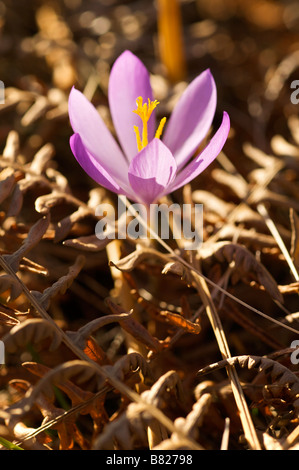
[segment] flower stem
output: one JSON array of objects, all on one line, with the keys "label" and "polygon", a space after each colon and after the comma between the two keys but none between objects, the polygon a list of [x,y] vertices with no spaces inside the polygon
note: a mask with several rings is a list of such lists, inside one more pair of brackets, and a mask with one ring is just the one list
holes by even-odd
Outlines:
[{"label": "flower stem", "polygon": [[[110,266],[111,273],[114,283],[113,295],[123,308],[128,312],[134,308],[134,300],[130,292],[131,288],[129,285],[122,272],[113,266]],[[121,250],[121,240],[114,240],[108,244],[106,248],[107,256],[109,261],[113,261],[113,263],[117,263],[122,257]],[[146,353],[142,345],[135,340],[132,336],[125,332],[124,331],[127,348],[127,353],[137,352],[145,357]],[[137,314],[136,309],[134,309],[133,315],[136,319]]]}]

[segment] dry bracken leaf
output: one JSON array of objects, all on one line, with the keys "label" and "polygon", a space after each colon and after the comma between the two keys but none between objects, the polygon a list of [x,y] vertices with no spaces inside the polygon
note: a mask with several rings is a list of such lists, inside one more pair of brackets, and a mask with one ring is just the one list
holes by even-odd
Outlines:
[{"label": "dry bracken leaf", "polygon": [[82,220],[86,217],[90,215],[90,210],[89,210],[84,207],[79,207],[77,211],[74,212],[57,223],[57,225],[55,229],[55,237],[54,241],[56,242],[60,241],[66,237],[69,233],[74,225]]},{"label": "dry bracken leaf", "polygon": [[34,344],[40,342],[45,339],[50,339],[51,343],[49,347],[50,352],[56,350],[60,344],[62,339],[61,336],[55,327],[49,322],[43,319],[28,319],[13,327],[2,339],[5,345],[5,348],[8,353],[14,353],[20,348],[24,348],[30,343]]},{"label": "dry bracken leaf", "polygon": [[189,271],[181,262],[177,261],[169,261],[164,267],[162,270],[162,274],[166,274],[171,273],[175,274],[181,277],[181,279],[187,283],[189,285],[191,285],[192,281],[192,276],[191,276]]},{"label": "dry bracken leaf", "polygon": [[26,238],[23,242],[21,246],[17,251],[12,254],[7,255],[3,255],[4,260],[6,261],[15,272],[18,271],[20,263],[23,257],[34,247],[38,244],[43,237],[49,225],[50,221],[49,217],[44,217],[39,220],[33,225],[28,234]]},{"label": "dry bracken leaf", "polygon": [[48,214],[53,207],[60,205],[64,203],[68,203],[69,201],[67,194],[55,190],[49,194],[42,196],[38,197],[35,202],[35,208],[38,213],[44,214]]},{"label": "dry bracken leaf", "polygon": [[77,238],[66,240],[62,243],[66,246],[71,247],[85,251],[91,252],[95,252],[102,251],[112,240],[108,238],[101,240],[94,235],[90,235],[90,236],[79,237]]},{"label": "dry bracken leaf", "polygon": [[7,300],[13,301],[15,300],[22,294],[23,290],[21,285],[16,279],[12,278],[12,276],[4,274],[6,275],[0,275],[0,293],[3,294],[4,292],[9,291],[10,292],[9,297]]},{"label": "dry bracken leaf", "polygon": [[293,400],[293,406],[297,409],[299,406],[299,400],[298,396],[299,390],[299,379],[296,374],[285,366],[272,359],[258,356],[244,355],[242,356],[238,356],[223,360],[208,366],[198,371],[198,376],[217,370],[228,365],[239,366],[242,368],[246,368],[249,370],[256,369],[260,372],[262,371],[274,381],[281,386],[286,388],[290,396]]},{"label": "dry bracken leaf", "polygon": [[147,434],[147,427],[155,425],[156,421],[149,412],[151,403],[156,406],[165,400],[166,396],[169,395],[179,400],[183,397],[179,376],[173,371],[169,371],[157,380],[150,390],[143,392],[141,396],[145,403],[131,403],[120,417],[106,425],[102,434],[98,438],[94,444],[94,450],[110,450],[114,449],[114,443],[117,443],[119,450],[129,450],[134,448],[134,445],[140,444],[147,445],[148,441]]},{"label": "dry bracken leaf", "polygon": [[199,324],[191,322],[191,321],[186,319],[182,316],[168,311],[161,311],[159,312],[165,322],[182,329],[189,333],[194,334],[199,334],[201,330],[201,326]]},{"label": "dry bracken leaf", "polygon": [[8,197],[9,197],[15,184],[15,176],[14,171],[13,169],[8,167],[1,171],[0,176],[0,204]]},{"label": "dry bracken leaf", "polygon": [[276,282],[269,272],[267,270],[254,256],[246,247],[241,245],[227,242],[219,242],[209,246],[202,247],[200,254],[203,262],[207,262],[214,256],[218,261],[223,262],[225,261],[230,264],[233,263],[232,268],[236,280],[243,277],[245,278],[249,275],[256,277],[259,283],[263,285],[268,293],[276,300],[283,303],[283,298],[279,290]]},{"label": "dry bracken leaf", "polygon": [[43,145],[34,156],[30,165],[30,171],[39,175],[43,174],[45,171],[47,167],[48,162],[51,160],[54,155],[55,151],[54,147],[52,144],[46,143],[48,144]]},{"label": "dry bracken leaf", "polygon": [[[199,430],[205,415],[209,412],[209,407],[212,401],[212,394],[206,393],[201,397],[199,398],[197,402],[195,402],[190,413],[184,418],[181,417],[176,419],[174,422],[175,427],[176,427],[182,431],[189,437],[193,439],[197,437]],[[155,450],[172,450],[176,449],[185,450],[189,448],[183,440],[182,440],[178,434],[174,432],[169,439],[165,440],[161,442],[152,449]]]},{"label": "dry bracken leaf", "polygon": [[105,326],[116,322],[120,323],[126,318],[131,316],[132,312],[127,313],[123,313],[111,315],[107,315],[93,320],[87,323],[76,331],[67,331],[67,334],[78,347],[82,349],[85,349],[88,338],[99,329]]},{"label": "dry bracken leaf", "polygon": [[[145,345],[149,349],[156,352],[161,351],[163,347],[160,341],[151,335],[148,330],[131,315],[130,316],[126,315],[119,320],[120,325],[125,331],[131,335],[138,341]],[[122,313],[125,313],[123,308],[117,305],[109,299],[107,299],[106,302],[111,311],[118,315]]]},{"label": "dry bracken leaf", "polygon": [[153,249],[145,248],[138,248],[138,249],[116,262],[110,261],[110,265],[115,267],[120,270],[125,272],[129,272],[133,270],[137,266],[141,263],[146,260],[154,260],[162,262],[168,261],[168,257],[164,255]]},{"label": "dry bracken leaf", "polygon": [[42,292],[32,291],[32,293],[38,301],[42,307],[46,310],[48,309],[52,298],[59,293],[63,295],[66,291],[72,284],[74,280],[78,275],[83,267],[85,262],[85,257],[80,255],[77,258],[73,266],[70,267],[67,274],[63,276],[51,286],[46,289]]}]

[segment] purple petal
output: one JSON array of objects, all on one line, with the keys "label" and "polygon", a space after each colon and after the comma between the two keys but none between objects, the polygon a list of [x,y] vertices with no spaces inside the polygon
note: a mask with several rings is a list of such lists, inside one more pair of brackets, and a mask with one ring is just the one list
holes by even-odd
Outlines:
[{"label": "purple petal", "polygon": [[177,170],[175,159],[169,150],[160,140],[155,138],[139,153],[135,156],[130,165],[128,175],[129,181],[138,201],[147,204],[149,204],[157,200],[166,187],[173,181]]},{"label": "purple petal", "polygon": [[193,160],[179,173],[174,182],[170,187],[171,192],[188,183],[195,178],[208,167],[219,154],[221,151],[226,141],[230,128],[230,120],[228,114],[224,111],[222,122],[218,130],[209,143],[201,153]]},{"label": "purple petal", "polygon": [[171,151],[176,159],[178,169],[181,169],[194,153],[204,138],[207,134],[212,123],[216,108],[217,99],[216,92],[216,86],[210,70],[206,70],[193,80],[184,92],[179,100],[172,113],[168,123],[162,140]]},{"label": "purple petal", "polygon": [[123,154],[112,135],[106,126],[104,122],[95,108],[80,91],[72,88],[69,98],[69,114],[70,120],[74,133],[80,134],[84,147],[112,176],[117,178],[121,181],[127,181],[126,177],[127,173],[128,165]]},{"label": "purple petal", "polygon": [[[120,143],[129,161],[138,153],[134,126],[139,126],[141,136],[142,132],[142,120],[132,111],[136,109],[136,100],[140,95],[143,99],[143,102],[147,102],[148,98],[153,102],[153,95],[148,71],[141,61],[130,51],[125,51],[118,57],[113,66],[110,74],[108,95],[110,109],[115,129]],[[148,141],[153,140],[155,129],[155,110],[148,123]]]},{"label": "purple petal", "polygon": [[80,165],[89,176],[100,185],[113,192],[119,194],[125,194],[130,197],[126,192],[103,167],[88,151],[85,147],[81,138],[79,134],[73,134],[70,138],[70,146],[73,153],[76,159]]}]

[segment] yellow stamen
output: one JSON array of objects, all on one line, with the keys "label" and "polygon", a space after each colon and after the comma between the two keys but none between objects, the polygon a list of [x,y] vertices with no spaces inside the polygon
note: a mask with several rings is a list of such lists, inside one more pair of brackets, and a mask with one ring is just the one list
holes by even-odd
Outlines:
[{"label": "yellow stamen", "polygon": [[155,136],[155,138],[160,138],[166,121],[166,117],[163,117],[160,122],[157,130]]},{"label": "yellow stamen", "polygon": [[141,137],[140,139],[140,134],[138,126],[134,126],[134,132],[135,130],[137,144],[138,152],[140,152],[141,151],[143,147],[142,146]]},{"label": "yellow stamen", "polygon": [[[141,140],[139,128],[136,126],[134,126],[134,132],[135,130],[137,144],[138,152],[140,151],[148,145],[148,122],[154,109],[156,108],[159,103],[158,100],[152,101],[148,98],[148,103],[143,103],[143,99],[140,95],[136,100],[137,109],[132,111],[136,114],[141,118],[143,127],[142,130],[142,138]],[[163,118],[160,123],[156,132],[155,138],[161,138],[162,131],[166,121],[166,118]]]}]

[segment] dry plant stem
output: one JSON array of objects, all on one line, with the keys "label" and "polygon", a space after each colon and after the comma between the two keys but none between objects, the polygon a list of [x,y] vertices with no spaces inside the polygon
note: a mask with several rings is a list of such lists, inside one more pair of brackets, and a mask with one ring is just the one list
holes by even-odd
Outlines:
[{"label": "dry plant stem", "polygon": [[28,300],[38,313],[43,318],[50,322],[53,326],[60,334],[65,345],[79,358],[84,361],[87,361],[94,369],[98,373],[114,387],[134,402],[144,405],[149,413],[154,417],[172,433],[175,432],[179,434],[184,442],[192,449],[197,450],[201,450],[201,447],[191,439],[186,437],[182,432],[174,426],[173,422],[156,407],[146,402],[135,392],[120,381],[110,374],[86,355],[83,351],[74,344],[71,340],[55,322],[31,293],[27,287],[3,258],[3,256],[0,256],[0,264],[4,271],[15,279],[22,287],[24,293]]},{"label": "dry plant stem", "polygon": [[227,418],[225,420],[225,425],[223,434],[222,439],[220,450],[227,450],[228,448],[229,438],[230,424],[230,420],[231,419]]},{"label": "dry plant stem", "polygon": [[282,445],[282,450],[287,450],[298,440],[299,436],[299,424],[287,437]]},{"label": "dry plant stem", "polygon": [[[227,368],[227,373],[230,380],[233,393],[240,415],[240,419],[243,426],[245,436],[252,449],[257,450],[261,450],[261,446],[256,433],[251,417],[245,398],[237,373],[234,367]],[[205,280],[194,274],[194,277],[198,290],[206,309],[207,314],[215,335],[222,357],[227,358],[231,357],[229,349],[222,325]]]},{"label": "dry plant stem", "polygon": [[[115,287],[115,294],[118,301],[125,310],[129,311],[133,308],[134,304],[133,299],[130,293],[131,289],[123,275],[123,273],[113,266],[110,266],[111,274],[114,281]],[[107,245],[106,250],[109,263],[110,265],[110,261],[119,261],[121,257],[121,240],[114,240]],[[124,332],[126,339],[128,353],[134,352],[138,352],[144,356],[146,355],[145,350],[140,343],[139,343],[130,335],[126,332]],[[133,314],[136,319],[136,309]]]},{"label": "dry plant stem", "polygon": [[276,241],[289,266],[292,273],[296,281],[299,281],[299,276],[295,266],[287,249],[274,223],[270,217],[266,208],[264,204],[259,204],[257,207],[258,211],[265,221],[269,230]]}]

